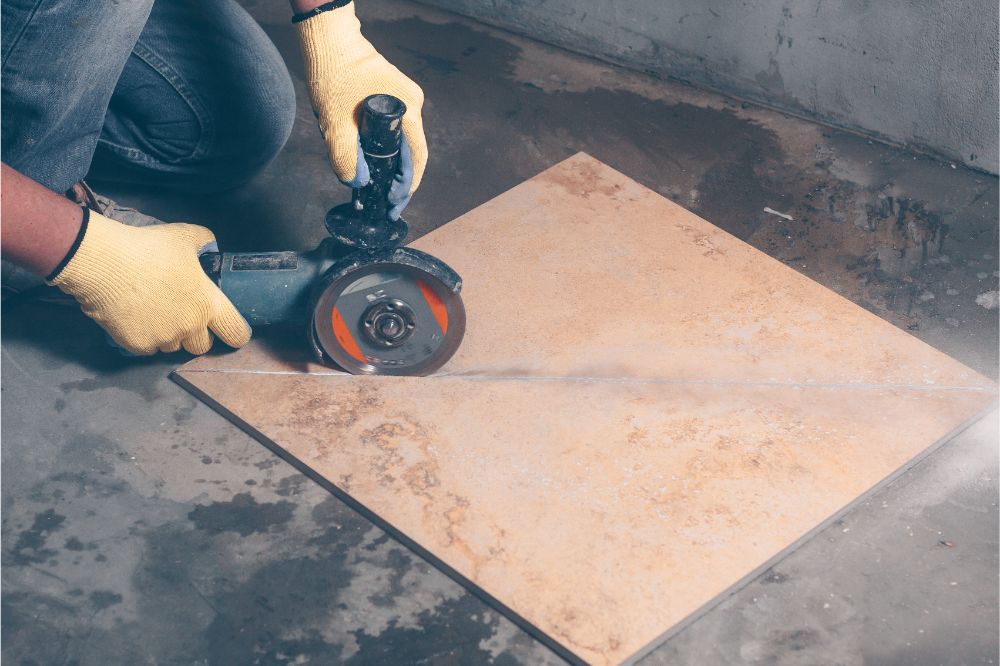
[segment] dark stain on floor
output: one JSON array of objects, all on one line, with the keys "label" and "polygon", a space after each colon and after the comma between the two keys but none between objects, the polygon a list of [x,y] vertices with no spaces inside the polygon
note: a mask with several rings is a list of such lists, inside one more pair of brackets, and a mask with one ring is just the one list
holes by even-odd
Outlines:
[{"label": "dark stain on floor", "polygon": [[88,598],[91,604],[96,610],[100,611],[121,603],[123,597],[119,594],[111,591],[103,590],[100,590],[89,593]]},{"label": "dark stain on floor", "polygon": [[[462,664],[492,664],[502,666],[513,666],[522,662],[507,652],[494,656],[482,646],[493,634],[497,623],[496,619],[484,621],[480,620],[481,602],[470,596],[465,596],[447,601],[434,609],[433,613],[422,613],[416,627],[403,627],[393,622],[375,637],[358,630],[354,634],[359,650],[346,664],[422,664],[446,666]],[[433,634],[421,628],[424,623],[436,625],[437,629]]]},{"label": "dark stain on floor", "polygon": [[296,504],[286,501],[258,503],[249,491],[235,495],[229,502],[216,502],[206,505],[197,505],[187,516],[197,529],[214,534],[231,531],[245,537],[251,534],[278,530],[291,520]]},{"label": "dark stain on floor", "polygon": [[47,547],[49,537],[55,532],[61,529],[66,517],[59,514],[52,509],[48,509],[35,515],[31,526],[18,534],[17,540],[10,552],[10,558],[16,564],[20,565],[44,563],[58,554],[57,550]]}]

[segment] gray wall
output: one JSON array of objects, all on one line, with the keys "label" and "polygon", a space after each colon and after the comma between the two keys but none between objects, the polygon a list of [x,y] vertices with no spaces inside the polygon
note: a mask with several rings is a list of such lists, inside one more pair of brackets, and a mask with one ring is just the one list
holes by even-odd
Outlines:
[{"label": "gray wall", "polygon": [[916,146],[993,173],[998,172],[998,5],[996,0],[771,0],[728,2],[717,0],[532,0],[423,0],[431,4],[573,50],[662,76],[669,76],[910,145]]}]

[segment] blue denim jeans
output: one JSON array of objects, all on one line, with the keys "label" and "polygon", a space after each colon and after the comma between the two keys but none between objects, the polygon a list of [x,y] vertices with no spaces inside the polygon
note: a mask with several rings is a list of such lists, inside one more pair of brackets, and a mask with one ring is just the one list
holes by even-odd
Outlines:
[{"label": "blue denim jeans", "polygon": [[233,0],[3,0],[0,10],[2,36],[2,107],[0,111],[0,151],[4,162],[60,194],[86,176],[98,180],[149,185],[193,192],[210,192],[231,188],[246,182],[278,153],[290,133],[295,111],[294,89],[280,54],[257,23]]}]

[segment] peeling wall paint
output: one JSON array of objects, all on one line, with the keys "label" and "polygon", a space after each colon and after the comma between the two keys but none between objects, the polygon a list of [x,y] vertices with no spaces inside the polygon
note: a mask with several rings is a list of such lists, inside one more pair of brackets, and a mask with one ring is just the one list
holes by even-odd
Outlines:
[{"label": "peeling wall paint", "polygon": [[633,0],[625,3],[602,0],[423,0],[428,3],[576,51],[661,76],[669,76],[925,150],[991,173],[998,172],[998,6],[995,0],[876,2],[869,0],[769,0],[733,3],[716,0]]}]

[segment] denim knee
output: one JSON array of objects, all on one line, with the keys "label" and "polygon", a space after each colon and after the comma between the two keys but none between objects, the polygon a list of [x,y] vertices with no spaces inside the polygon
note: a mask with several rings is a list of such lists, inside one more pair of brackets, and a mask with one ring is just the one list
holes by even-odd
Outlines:
[{"label": "denim knee", "polygon": [[273,160],[283,148],[290,135],[296,114],[296,101],[293,85],[286,66],[280,60],[271,68],[256,73],[252,93],[239,100],[241,105],[226,121],[227,128],[218,132],[218,153],[226,163],[226,168],[235,186],[250,179]]},{"label": "denim knee", "polygon": [[218,0],[212,3],[182,2],[156,4],[115,93],[120,103],[111,105],[91,174],[102,180],[146,184],[194,192],[212,192],[236,187],[248,181],[276,156],[288,138],[295,116],[295,95],[290,76],[279,52],[258,24],[234,0]]},{"label": "denim knee", "polygon": [[56,192],[61,193],[85,175],[100,134],[105,112],[122,70],[151,12],[153,0],[108,3],[24,0],[20,2],[4,0],[0,5],[0,43],[2,47],[2,104],[0,108],[0,150],[3,161]]}]

